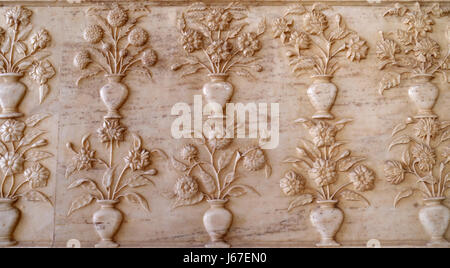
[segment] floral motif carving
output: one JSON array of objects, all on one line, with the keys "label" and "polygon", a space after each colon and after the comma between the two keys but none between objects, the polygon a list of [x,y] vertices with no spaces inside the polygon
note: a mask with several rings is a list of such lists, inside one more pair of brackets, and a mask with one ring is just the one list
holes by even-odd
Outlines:
[{"label": "floral motif carving", "polygon": [[16,110],[24,95],[26,87],[18,81],[27,72],[30,78],[39,85],[39,103],[42,103],[49,91],[48,81],[55,75],[55,70],[48,58],[51,54],[45,50],[51,44],[51,37],[48,31],[43,28],[33,33],[33,26],[31,22],[32,11],[26,8],[19,6],[7,8],[4,14],[6,23],[6,30],[0,27],[0,76],[3,80],[0,84],[0,104],[3,110],[0,118],[13,118],[22,116],[22,114],[17,112]]},{"label": "floral motif carving", "polygon": [[[247,8],[236,2],[231,3],[225,7],[210,7],[200,2],[191,5],[186,11],[182,13],[178,20],[178,29],[181,35],[180,41],[186,54],[180,61],[172,66],[172,70],[185,69],[182,76],[194,74],[203,69],[207,70],[209,74],[225,74],[231,72],[241,76],[251,77],[252,75],[249,68],[259,72],[263,69],[261,65],[254,63],[260,59],[254,56],[261,48],[261,44],[258,38],[265,32],[265,22],[264,20],[259,24],[256,32],[243,32],[248,24],[244,21],[247,17]],[[201,55],[204,59],[199,59]]]},{"label": "floral motif carving", "polygon": [[98,137],[101,143],[104,143],[109,150],[109,161],[106,161],[96,155],[96,151],[92,148],[89,140],[90,134],[85,135],[82,139],[80,149],[76,150],[75,146],[71,143],[67,143],[67,147],[75,154],[72,163],[67,166],[66,177],[68,178],[81,171],[89,171],[96,165],[104,166],[105,170],[100,188],[95,179],[84,177],[76,179],[68,186],[68,189],[81,188],[85,191],[83,194],[74,199],[68,213],[70,215],[75,211],[89,205],[95,200],[100,204],[105,211],[100,210],[97,214],[106,213],[106,209],[113,210],[117,217],[108,216],[116,220],[110,219],[112,227],[109,227],[108,235],[104,233],[108,226],[104,227],[98,215],[94,214],[94,223],[99,234],[103,241],[96,245],[99,247],[114,247],[119,245],[113,242],[113,237],[120,226],[122,219],[121,213],[113,207],[122,198],[149,211],[149,207],[146,198],[133,189],[141,187],[154,183],[150,177],[157,175],[157,170],[153,168],[149,168],[152,162],[152,154],[158,154],[166,158],[166,154],[162,150],[156,149],[148,150],[143,148],[141,139],[137,134],[132,134],[133,138],[133,143],[127,155],[123,156],[123,163],[119,174],[117,168],[121,165],[113,163],[114,157],[114,148],[119,147],[121,142],[125,140],[126,127],[121,124],[118,119],[105,119],[102,127],[97,130]]},{"label": "floral motif carving", "polygon": [[[126,9],[115,3],[113,7],[105,9],[101,8],[91,8],[87,10],[87,15],[94,17],[98,24],[91,25],[86,28],[83,33],[83,37],[89,44],[75,55],[73,63],[75,67],[83,71],[81,76],[77,81],[77,85],[82,80],[103,73],[109,82],[100,91],[100,95],[103,101],[108,108],[108,113],[105,119],[117,119],[121,117],[118,111],[128,97],[128,88],[120,82],[128,73],[135,72],[151,78],[152,76],[151,67],[155,65],[158,59],[156,53],[149,44],[149,36],[148,32],[138,26],[139,21],[147,15],[150,11],[144,6],[135,7]],[[135,17],[130,16],[131,12],[140,14]],[[104,14],[105,10],[107,14],[105,18]]]}]

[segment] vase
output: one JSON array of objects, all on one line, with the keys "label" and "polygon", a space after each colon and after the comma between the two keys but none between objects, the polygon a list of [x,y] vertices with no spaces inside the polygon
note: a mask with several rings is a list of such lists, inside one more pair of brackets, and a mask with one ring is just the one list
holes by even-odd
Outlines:
[{"label": "vase", "polygon": [[119,119],[123,117],[119,114],[119,110],[126,100],[128,96],[128,90],[127,86],[120,82],[125,75],[106,75],[108,82],[107,84],[103,86],[100,90],[100,96],[102,100],[108,109],[107,114],[104,118],[107,119]]},{"label": "vase", "polygon": [[18,111],[17,107],[22,100],[25,94],[27,87],[23,83],[19,81],[23,74],[17,73],[5,73],[0,75],[0,105],[2,110],[0,114],[0,118],[6,119],[9,118],[16,118],[24,115]]},{"label": "vase", "polygon": [[427,245],[430,246],[448,246],[449,244],[444,237],[448,227],[450,218],[450,213],[448,208],[441,203],[446,199],[443,197],[441,198],[430,198],[424,199],[425,205],[419,212],[419,219],[427,233],[430,235],[431,239]]},{"label": "vase", "polygon": [[222,108],[222,112],[225,108],[226,104],[230,101],[234,91],[234,87],[231,83],[227,82],[228,74],[209,74],[208,76],[211,81],[207,83],[203,86],[203,94],[207,103],[211,104],[218,103]]},{"label": "vase", "polygon": [[408,92],[410,98],[415,104],[418,109],[418,114],[414,117],[419,118],[435,118],[437,117],[432,110],[438,98],[439,94],[439,90],[431,81],[434,77],[431,75],[416,75],[414,78],[416,84],[410,87]]},{"label": "vase", "polygon": [[225,242],[224,237],[227,233],[232,223],[233,215],[229,210],[225,208],[225,204],[229,201],[227,200],[208,200],[210,207],[204,215],[203,220],[204,225],[209,235],[211,240],[205,247],[212,248],[229,248],[231,245]]},{"label": "vase", "polygon": [[96,211],[93,216],[93,221],[95,228],[101,239],[99,243],[94,246],[100,248],[114,248],[120,245],[114,242],[114,237],[117,232],[118,231],[123,219],[123,214],[114,206],[119,202],[112,200],[98,200],[97,203],[101,206],[100,210]]},{"label": "vase", "polygon": [[341,245],[335,241],[335,236],[339,229],[343,221],[344,215],[340,209],[336,207],[338,200],[325,200],[316,202],[320,205],[312,211],[310,215],[310,219],[313,225],[321,235],[321,241],[315,246],[322,247],[335,247]]},{"label": "vase", "polygon": [[19,221],[20,217],[20,210],[13,206],[17,199],[0,198],[0,246],[4,247],[9,246],[15,245],[17,242],[13,238],[13,234]]},{"label": "vase", "polygon": [[307,93],[310,101],[312,105],[316,111],[312,118],[319,119],[333,119],[334,117],[330,112],[331,109],[335,101],[337,94],[337,88],[331,81],[332,76],[326,75],[313,76],[313,84],[308,88]]}]

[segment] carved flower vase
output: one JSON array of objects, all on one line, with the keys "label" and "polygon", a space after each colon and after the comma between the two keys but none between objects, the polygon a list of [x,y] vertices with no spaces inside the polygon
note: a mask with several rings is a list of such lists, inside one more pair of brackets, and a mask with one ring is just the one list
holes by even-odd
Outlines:
[{"label": "carved flower vase", "polygon": [[321,235],[321,241],[315,246],[322,247],[333,247],[340,246],[340,244],[336,242],[334,237],[340,228],[343,221],[344,215],[340,209],[336,207],[338,200],[325,200],[316,202],[320,205],[312,211],[310,215],[310,219],[313,225]]},{"label": "carved flower vase", "polygon": [[124,104],[128,96],[128,90],[127,86],[120,82],[125,75],[119,75],[113,74],[115,75],[106,75],[108,82],[107,84],[103,86],[100,90],[100,96],[102,100],[108,109],[107,115],[103,118],[108,119],[118,119],[122,118],[119,112],[120,107]]},{"label": "carved flower vase", "polygon": [[101,206],[100,210],[96,211],[93,216],[93,221],[95,228],[101,239],[99,243],[94,246],[100,248],[112,248],[117,247],[120,245],[114,242],[114,236],[118,231],[123,219],[123,215],[115,206],[119,201],[107,200],[101,200],[97,201]]},{"label": "carved flower vase", "polygon": [[418,109],[418,114],[414,117],[419,118],[427,118],[431,117],[433,118],[437,117],[432,110],[438,98],[439,94],[439,90],[431,81],[434,77],[431,75],[417,75],[413,78],[417,83],[409,88],[409,96],[414,102]]},{"label": "carved flower vase", "polygon": [[425,205],[419,212],[419,218],[421,222],[427,233],[431,236],[431,239],[427,246],[448,246],[449,244],[444,237],[448,227],[450,218],[450,214],[449,209],[441,204],[446,198],[427,198],[429,199],[424,199]]},{"label": "carved flower vase", "polygon": [[227,233],[232,223],[233,215],[229,210],[225,208],[225,204],[229,201],[227,200],[208,200],[210,207],[204,215],[203,219],[204,225],[212,241],[205,246],[211,248],[228,248],[231,246],[225,242],[224,237]]},{"label": "carved flower vase", "polygon": [[310,101],[316,111],[312,117],[316,119],[333,119],[334,117],[330,112],[331,109],[335,101],[337,94],[337,88],[331,81],[332,76],[326,75],[319,75],[317,76],[313,76],[313,84],[308,88],[307,93]]},{"label": "carved flower vase", "polygon": [[227,82],[228,74],[209,74],[211,81],[207,83],[203,86],[203,94],[207,103],[216,103],[220,105],[224,109],[227,103],[230,101],[234,91],[234,87],[231,83]]},{"label": "carved flower vase", "polygon": [[16,241],[13,240],[13,234],[19,221],[20,217],[20,213],[19,209],[18,209],[13,206],[17,199],[13,199],[1,198],[0,201],[0,246],[6,247],[7,246],[11,246],[16,244]]},{"label": "carved flower vase", "polygon": [[24,114],[18,112],[17,107],[22,100],[25,94],[27,87],[19,80],[24,74],[16,73],[5,73],[0,75],[0,105],[2,110],[0,114],[0,118],[15,118],[20,117]]}]

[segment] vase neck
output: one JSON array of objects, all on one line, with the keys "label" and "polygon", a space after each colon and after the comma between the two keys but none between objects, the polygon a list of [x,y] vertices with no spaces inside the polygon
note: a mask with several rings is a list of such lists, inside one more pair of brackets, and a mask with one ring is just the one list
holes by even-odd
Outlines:
[{"label": "vase neck", "polygon": [[317,201],[317,202],[321,208],[335,208],[337,203],[337,201],[335,200],[324,200],[320,201]]},{"label": "vase neck", "polygon": [[0,77],[1,81],[6,82],[17,82],[23,75],[15,73],[8,73],[4,74],[1,74]]},{"label": "vase neck", "polygon": [[228,200],[216,199],[214,200],[208,200],[208,204],[209,203],[211,207],[216,208],[224,208],[226,203],[228,202]]},{"label": "vase neck", "polygon": [[2,198],[0,200],[0,210],[4,210],[12,208],[12,205],[18,200],[14,199]]},{"label": "vase neck", "polygon": [[330,83],[332,78],[333,78],[333,76],[325,75],[321,76],[313,76],[312,78],[314,83]]},{"label": "vase neck", "polygon": [[118,202],[119,201],[113,200],[98,200],[97,203],[103,208],[115,208],[115,206]]},{"label": "vase neck", "polygon": [[122,80],[124,76],[122,75],[108,75],[106,76],[109,82],[111,82],[120,83]]},{"label": "vase neck", "polygon": [[213,82],[225,82],[227,80],[228,76],[227,74],[210,74],[208,75],[212,83]]},{"label": "vase neck", "polygon": [[431,75],[417,75],[413,77],[414,81],[421,83],[423,83],[430,82],[434,77]]},{"label": "vase neck", "polygon": [[424,199],[424,202],[426,206],[436,206],[441,205],[442,201],[446,199],[444,198],[431,198],[429,199]]}]

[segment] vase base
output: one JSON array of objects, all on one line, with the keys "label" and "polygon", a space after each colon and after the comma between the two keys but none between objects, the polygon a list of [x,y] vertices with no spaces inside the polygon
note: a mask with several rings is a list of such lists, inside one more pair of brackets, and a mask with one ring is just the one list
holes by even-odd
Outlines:
[{"label": "vase base", "polygon": [[1,113],[0,114],[0,119],[4,119],[15,118],[22,117],[23,115],[23,113],[17,112],[3,112]]},{"label": "vase base", "polygon": [[119,244],[112,241],[102,241],[100,242],[95,245],[95,248],[118,248],[119,246]]},{"label": "vase base", "polygon": [[324,240],[326,241],[322,241],[316,244],[317,247],[340,247],[341,245],[335,241],[333,240]]},{"label": "vase base", "polygon": [[0,239],[0,247],[8,247],[13,246],[17,244],[17,241],[6,239]]},{"label": "vase base", "polygon": [[123,117],[118,113],[120,112],[114,111],[108,111],[107,115],[104,116],[104,119],[120,119]]},{"label": "vase base", "polygon": [[317,119],[334,119],[334,116],[330,113],[326,111],[317,111],[312,117],[312,118]]},{"label": "vase base", "polygon": [[204,246],[206,247],[204,248],[230,248],[231,246],[231,245],[223,241],[218,241],[216,242],[210,242]]},{"label": "vase base", "polygon": [[443,238],[432,239],[428,244],[427,242],[427,247],[450,247],[450,242]]},{"label": "vase base", "polygon": [[420,113],[414,116],[414,118],[418,119],[431,118],[438,118],[438,116],[432,113],[432,112],[430,113]]}]

